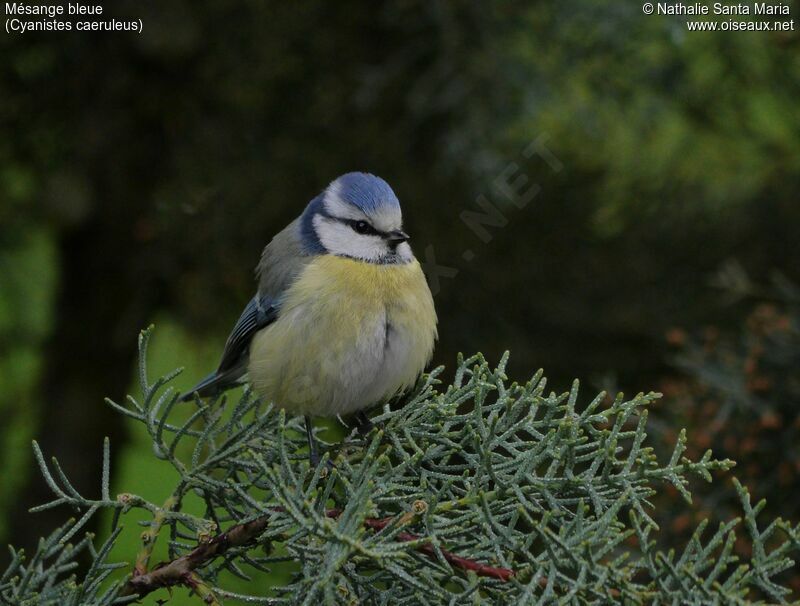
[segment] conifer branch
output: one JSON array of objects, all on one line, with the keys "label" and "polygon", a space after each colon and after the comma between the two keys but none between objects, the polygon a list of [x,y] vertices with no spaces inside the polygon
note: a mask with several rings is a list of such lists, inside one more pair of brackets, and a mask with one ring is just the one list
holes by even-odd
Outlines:
[{"label": "conifer branch", "polygon": [[[198,584],[194,571],[216,558],[224,555],[230,548],[253,545],[269,524],[270,516],[262,516],[246,523],[239,524],[201,544],[189,553],[170,562],[158,566],[150,572],[144,572],[137,566],[128,584],[127,592],[136,594],[141,598],[158,589],[182,585],[196,589]],[[457,569],[474,572],[476,575],[506,581],[510,580],[514,575],[514,570],[489,566],[474,560],[456,555],[445,549],[439,549],[440,552],[447,562]],[[433,559],[437,557],[434,547],[419,536],[408,532],[402,532],[396,535],[397,541],[418,543],[415,549]],[[368,518],[363,522],[364,527],[377,531],[384,530],[397,520],[393,518]],[[325,517],[336,519],[343,513],[340,509],[328,509]],[[275,514],[283,511],[279,508],[274,508]]]},{"label": "conifer branch", "polygon": [[[145,362],[149,330],[140,340],[141,397],[110,405],[129,417],[150,437],[153,453],[180,476],[163,506],[126,492],[111,497],[110,446],[103,444],[103,467],[98,499],[78,494],[56,459],[48,462],[35,444],[36,461],[54,497],[36,510],[66,506],[78,512],[75,519],[44,540],[31,558],[12,550],[12,565],[0,577],[0,602],[46,606],[108,606],[131,603],[162,588],[186,587],[208,605],[237,600],[264,605],[430,604],[472,603],[478,598],[495,604],[569,603],[746,603],[750,600],[790,601],[791,593],[780,581],[800,552],[800,527],[778,520],[761,527],[762,502],[753,505],[745,487],[737,483],[743,520],[722,520],[715,533],[702,523],[684,549],[661,551],[651,498],[665,486],[675,486],[691,507],[690,476],[709,480],[734,464],[705,454],[698,461],[686,458],[688,436],[681,432],[668,460],[660,462],[647,442],[647,407],[659,394],[639,394],[632,399],[597,397],[582,405],[577,382],[567,394],[547,394],[541,371],[526,384],[508,383],[505,356],[494,369],[479,355],[460,360],[451,386],[439,388],[436,371],[423,379],[405,403],[389,402],[373,418],[383,429],[324,445],[335,466],[309,467],[303,425],[245,392],[239,399],[206,403],[191,411],[177,405],[176,391],[168,384],[175,374],[150,382]],[[107,562],[129,512],[135,508],[146,513],[144,545],[128,564]],[[80,537],[87,523],[102,510],[113,514],[113,532],[97,550],[92,537]],[[236,594],[225,587],[229,575],[253,580],[253,595]],[[745,566],[733,547],[743,530],[754,549]],[[167,562],[154,566],[150,562],[157,539],[167,546]],[[277,583],[270,571],[288,561],[294,564],[290,577]],[[89,554],[90,571],[76,578],[76,557]],[[203,503],[203,512],[185,511],[187,497]]]}]

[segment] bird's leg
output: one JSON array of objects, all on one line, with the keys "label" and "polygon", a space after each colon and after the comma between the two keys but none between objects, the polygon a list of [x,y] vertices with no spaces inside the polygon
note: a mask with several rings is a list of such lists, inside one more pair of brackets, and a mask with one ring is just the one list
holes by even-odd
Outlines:
[{"label": "bird's leg", "polygon": [[305,417],[305,423],[309,449],[309,460],[312,467],[315,468],[319,465],[320,458],[318,450],[318,445],[313,433],[313,424],[310,416],[306,415]]},{"label": "bird's leg", "polygon": [[374,427],[374,425],[365,412],[359,411],[354,414],[354,416],[356,423],[356,428],[359,434],[364,435],[368,434]]}]

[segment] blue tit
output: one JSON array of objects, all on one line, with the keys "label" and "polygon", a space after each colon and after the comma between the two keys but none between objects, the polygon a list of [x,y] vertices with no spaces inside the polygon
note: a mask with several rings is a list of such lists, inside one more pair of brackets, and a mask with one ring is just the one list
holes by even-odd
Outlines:
[{"label": "blue tit", "polygon": [[305,416],[311,459],[316,465],[318,453],[311,427],[311,418],[354,414],[361,424],[369,422],[362,410],[411,387],[430,360],[437,335],[437,319],[432,296],[420,266],[408,244],[409,236],[403,231],[400,202],[386,181],[372,174],[353,172],[339,177],[307,205],[302,214],[273,238],[263,251],[257,270],[258,290],[241,315],[228,338],[218,368],[182,398],[209,397],[248,380],[257,394],[292,414]]}]

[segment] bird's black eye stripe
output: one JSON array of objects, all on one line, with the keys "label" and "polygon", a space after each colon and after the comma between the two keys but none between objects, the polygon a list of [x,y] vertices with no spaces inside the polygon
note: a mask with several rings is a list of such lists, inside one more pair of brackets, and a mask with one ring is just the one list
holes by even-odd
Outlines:
[{"label": "bird's black eye stripe", "polygon": [[360,234],[380,235],[380,232],[371,226],[367,221],[359,220],[347,220],[346,223],[355,231]]}]

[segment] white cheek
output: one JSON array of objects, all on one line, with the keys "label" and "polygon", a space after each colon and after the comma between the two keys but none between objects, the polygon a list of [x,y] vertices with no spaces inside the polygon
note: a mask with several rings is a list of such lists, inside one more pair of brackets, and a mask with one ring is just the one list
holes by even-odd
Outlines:
[{"label": "white cheek", "polygon": [[378,236],[356,234],[349,226],[317,215],[314,219],[314,225],[320,241],[327,251],[333,254],[347,256],[367,260],[376,260],[386,255],[388,251],[385,242]]}]

